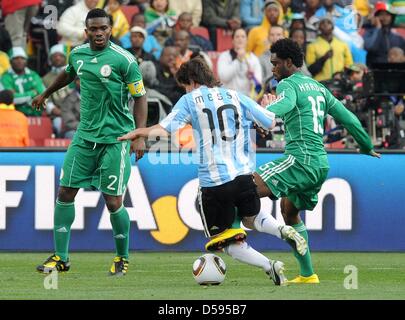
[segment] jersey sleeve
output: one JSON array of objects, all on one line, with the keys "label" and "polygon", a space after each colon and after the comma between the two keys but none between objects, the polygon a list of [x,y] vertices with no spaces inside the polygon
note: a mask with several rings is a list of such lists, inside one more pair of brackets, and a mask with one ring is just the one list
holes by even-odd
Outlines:
[{"label": "jersey sleeve", "polygon": [[242,107],[246,112],[246,117],[250,120],[254,122],[264,129],[270,129],[272,126],[275,118],[275,114],[273,112],[269,111],[262,107],[253,100],[246,96],[242,94],[238,94],[239,99]]},{"label": "jersey sleeve", "polygon": [[345,127],[355,140],[359,144],[361,153],[368,154],[374,148],[371,140],[369,136],[362,126],[360,122],[356,116],[351,112],[338,100],[327,90],[326,94],[328,109],[328,113],[336,120]]},{"label": "jersey sleeve", "polygon": [[71,52],[68,59],[68,63],[65,68],[65,72],[69,74],[72,78],[76,76],[76,72],[73,66],[73,52]]},{"label": "jersey sleeve", "polygon": [[128,85],[128,89],[132,97],[140,97],[146,94],[146,91],[143,82],[142,76],[138,66],[136,62],[135,63],[134,61],[129,63],[126,67],[126,69],[124,75],[124,80],[127,85]]},{"label": "jersey sleeve", "polygon": [[274,102],[267,106],[267,110],[273,113],[278,117],[282,117],[289,112],[296,106],[297,98],[296,93],[294,89],[289,83],[285,81],[281,81],[277,87],[277,98]]},{"label": "jersey sleeve", "polygon": [[183,127],[187,124],[191,123],[191,114],[188,105],[187,100],[184,95],[176,104],[172,110],[167,117],[160,122],[160,124],[164,129],[170,133],[172,133]]}]

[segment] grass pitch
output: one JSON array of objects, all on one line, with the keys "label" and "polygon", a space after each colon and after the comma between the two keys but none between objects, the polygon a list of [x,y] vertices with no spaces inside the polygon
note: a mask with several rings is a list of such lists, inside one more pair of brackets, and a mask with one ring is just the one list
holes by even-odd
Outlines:
[{"label": "grass pitch", "polygon": [[[58,274],[58,290],[44,290],[44,276],[35,271],[35,267],[47,257],[47,253],[0,253],[0,300],[7,299],[135,299],[139,300],[160,299],[171,300],[194,299],[198,300],[283,299],[405,299],[405,253],[313,253],[313,262],[321,281],[320,285],[292,285],[285,287],[276,287],[261,270],[238,262],[221,253],[221,256],[227,265],[226,280],[219,286],[204,287],[197,285],[192,276],[192,262],[203,253],[145,253],[133,252],[131,256],[128,276],[117,278],[106,276],[113,258],[112,253],[71,253],[72,268],[67,274]],[[288,269],[286,273],[290,280],[298,273],[298,266],[292,253],[267,252],[265,256],[284,261]],[[348,275],[343,272],[346,265],[354,265],[358,271],[358,289],[344,289],[344,281]]]}]

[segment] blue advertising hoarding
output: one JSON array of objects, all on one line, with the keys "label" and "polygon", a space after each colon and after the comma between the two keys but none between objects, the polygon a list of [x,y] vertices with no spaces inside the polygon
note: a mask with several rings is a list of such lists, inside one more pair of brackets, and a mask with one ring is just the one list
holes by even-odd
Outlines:
[{"label": "blue advertising hoarding", "polygon": [[[328,177],[319,195],[320,201],[313,212],[303,212],[302,216],[310,233],[311,249],[323,251],[405,251],[405,154],[384,154],[381,160],[361,155],[345,154],[329,154],[330,168]],[[132,221],[131,238],[131,249],[155,251],[182,251],[203,250],[206,241],[197,209],[196,200],[198,186],[197,165],[192,163],[192,156],[186,153],[163,153],[151,160],[147,156],[132,168],[132,173],[124,201]],[[53,209],[64,152],[0,152],[0,250],[21,251],[53,250],[52,232]],[[85,251],[110,250],[114,248],[109,216],[100,193],[93,190],[81,190],[75,200],[76,218],[72,228],[71,249]],[[249,241],[259,250],[289,250],[288,246],[277,238],[251,230],[248,235]],[[279,201],[262,199],[262,210],[269,210],[277,219],[281,219]],[[258,165],[280,157],[281,153],[257,153],[256,160]]]}]

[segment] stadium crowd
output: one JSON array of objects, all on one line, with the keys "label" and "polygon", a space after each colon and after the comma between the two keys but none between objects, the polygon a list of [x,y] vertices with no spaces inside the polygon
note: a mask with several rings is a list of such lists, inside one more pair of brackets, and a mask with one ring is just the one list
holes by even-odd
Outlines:
[{"label": "stadium crowd", "polygon": [[[405,63],[405,1],[397,0],[382,1],[364,0],[186,0],[65,0],[2,0],[0,27],[0,147],[55,146],[66,146],[72,138],[80,119],[80,84],[79,80],[53,94],[47,102],[46,112],[34,110],[31,106],[32,99],[46,88],[65,67],[71,49],[87,41],[84,22],[88,11],[96,7],[103,8],[110,14],[112,21],[112,41],[126,49],[136,57],[147,88],[149,112],[148,125],[155,124],[170,111],[185,91],[176,83],[174,75],[182,64],[198,54],[203,57],[225,87],[239,91],[259,101],[264,92],[274,92],[278,82],[273,77],[270,59],[272,43],[284,37],[290,37],[300,45],[305,55],[303,73],[325,84],[349,109],[357,114],[378,147],[405,148],[405,131],[404,92],[387,92],[377,98],[364,94],[366,75],[376,66],[391,64],[393,70]],[[325,143],[331,148],[348,148],[352,146],[350,138],[331,117],[326,120]],[[278,120],[277,128],[264,138],[259,137],[257,143],[261,147],[275,148],[284,146],[282,121]],[[180,135],[180,145],[190,140]]]}]

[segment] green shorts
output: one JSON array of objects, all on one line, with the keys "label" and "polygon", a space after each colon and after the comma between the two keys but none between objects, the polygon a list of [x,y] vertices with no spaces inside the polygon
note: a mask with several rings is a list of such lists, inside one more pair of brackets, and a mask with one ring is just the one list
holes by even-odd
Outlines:
[{"label": "green shorts", "polygon": [[130,156],[129,152],[130,148],[130,143],[126,141],[114,144],[100,144],[88,141],[83,139],[76,134],[67,151],[64,161],[60,179],[60,186],[76,188],[88,188],[92,187],[99,190],[105,194],[117,196],[122,195],[125,191],[130,175],[131,169]]},{"label": "green shorts", "polygon": [[318,194],[324,181],[326,180],[329,168],[320,168],[303,164],[291,155],[286,155],[281,158],[267,163],[259,167],[256,171],[260,176],[272,192],[275,198],[286,197],[292,202],[297,209],[302,210],[313,210],[318,201]]}]

